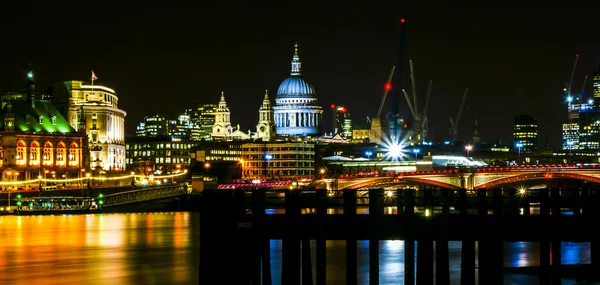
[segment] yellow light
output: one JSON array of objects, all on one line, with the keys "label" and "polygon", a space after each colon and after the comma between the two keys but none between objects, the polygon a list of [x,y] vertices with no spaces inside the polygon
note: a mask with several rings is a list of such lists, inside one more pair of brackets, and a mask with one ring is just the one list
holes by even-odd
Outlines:
[{"label": "yellow light", "polygon": [[320,173],[323,174],[324,174],[326,170],[322,168],[321,170],[320,168]]},{"label": "yellow light", "polygon": [[9,171],[8,170],[7,175],[11,175],[11,171]]},{"label": "yellow light", "polygon": [[204,165],[205,168],[209,168],[210,167],[210,163],[206,162]]},{"label": "yellow light", "polygon": [[430,212],[429,209],[425,209],[425,216],[428,217],[430,216]]},{"label": "yellow light", "polygon": [[86,173],[86,177],[90,177],[90,173]]},{"label": "yellow light", "polygon": [[133,172],[130,173],[132,176],[136,174]]},{"label": "yellow light", "polygon": [[386,191],[386,195],[388,198],[392,198],[394,195],[393,191]]}]

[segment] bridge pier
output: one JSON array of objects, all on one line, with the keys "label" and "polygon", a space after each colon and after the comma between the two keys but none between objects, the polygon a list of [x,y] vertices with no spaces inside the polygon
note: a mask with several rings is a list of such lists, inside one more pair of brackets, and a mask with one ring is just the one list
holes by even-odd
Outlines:
[{"label": "bridge pier", "polygon": [[379,284],[379,223],[380,218],[383,214],[383,189],[370,189],[369,192],[369,284],[375,285]]},{"label": "bridge pier", "polygon": [[[408,232],[405,239],[404,244],[405,245],[404,252],[404,284],[409,285],[407,284],[414,285],[415,283],[415,241],[410,232]],[[414,205],[415,204],[414,197],[414,189],[408,189],[403,191],[398,189],[397,197],[402,197],[403,208],[398,204],[398,211],[397,211],[399,215],[404,215],[407,219],[409,226],[412,226],[413,218],[415,214]]]},{"label": "bridge pier", "polygon": [[285,190],[285,206],[286,228],[286,233],[282,242],[282,266],[281,285],[300,285],[301,276],[300,271],[301,249],[300,244],[299,233],[296,225],[298,217],[300,214],[300,210],[298,206],[296,192],[292,190]]}]

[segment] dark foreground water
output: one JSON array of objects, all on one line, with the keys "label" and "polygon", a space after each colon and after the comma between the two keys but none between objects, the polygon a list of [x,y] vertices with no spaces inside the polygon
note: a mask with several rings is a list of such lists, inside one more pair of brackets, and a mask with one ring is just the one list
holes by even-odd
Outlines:
[{"label": "dark foreground water", "polygon": [[[0,216],[0,284],[108,284],[112,285],[129,284],[143,285],[148,284],[198,284],[199,244],[199,217],[197,213],[178,212],[174,213],[103,214],[93,215],[17,216]],[[403,241],[386,241],[380,243],[380,284],[403,284]],[[505,243],[505,267],[532,266],[538,265],[539,249],[536,243]],[[345,284],[345,241],[327,241],[327,284]],[[563,264],[590,263],[589,243],[562,243]],[[358,241],[359,284],[368,284],[368,241]],[[450,271],[453,284],[460,284],[460,242],[450,242]],[[273,239],[271,246],[273,284],[279,284],[281,260],[281,242]],[[538,284],[540,279],[531,275],[505,274],[505,284]],[[575,284],[575,280],[563,280],[563,284]]]}]

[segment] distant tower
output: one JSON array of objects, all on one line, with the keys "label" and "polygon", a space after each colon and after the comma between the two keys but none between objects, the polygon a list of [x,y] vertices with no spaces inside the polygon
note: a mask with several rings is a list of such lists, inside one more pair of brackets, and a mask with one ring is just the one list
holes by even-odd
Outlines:
[{"label": "distant tower", "polygon": [[478,127],[478,120],[476,116],[473,129],[473,134],[472,143],[475,144],[480,143],[481,140],[480,139]]},{"label": "distant tower", "polygon": [[274,121],[274,113],[268,94],[268,90],[266,90],[262,105],[259,110],[259,121],[257,125],[257,137],[264,141],[268,141],[273,138],[276,132],[276,127]]},{"label": "distant tower", "polygon": [[232,133],[233,129],[230,122],[230,111],[226,103],[224,96],[224,92],[222,92],[219,104],[215,113],[215,124],[213,125],[211,137],[214,138],[225,138]]},{"label": "distant tower", "polygon": [[27,99],[33,108],[35,108],[35,81],[34,74],[30,63],[29,68],[29,70],[27,74]]},{"label": "distant tower", "polygon": [[9,101],[8,100],[6,107],[6,113],[4,116],[4,125],[5,131],[9,132],[13,132],[14,130],[14,115],[12,111],[12,103]]}]

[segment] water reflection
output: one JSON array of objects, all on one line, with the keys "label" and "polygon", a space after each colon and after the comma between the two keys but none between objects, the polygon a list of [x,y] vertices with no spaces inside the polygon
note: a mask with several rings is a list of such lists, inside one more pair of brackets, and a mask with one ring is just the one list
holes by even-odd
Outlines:
[{"label": "water reflection", "polygon": [[[379,242],[380,258],[380,275],[379,284],[404,284],[404,241],[392,240]],[[539,266],[539,244],[531,242],[505,242],[504,247],[504,267],[511,267]],[[326,275],[328,285],[345,284],[345,250],[346,246],[345,241],[327,241],[326,245],[327,265]],[[590,243],[562,243],[563,264],[590,263]],[[358,284],[369,284],[369,241],[362,240],[357,242],[357,272]],[[461,254],[461,241],[450,241],[448,245],[449,251],[450,280],[451,284],[460,284]],[[281,284],[281,240],[273,240],[270,242],[271,248],[271,269],[273,277],[273,284]],[[539,284],[539,277],[522,274],[505,273],[505,284]],[[316,271],[315,256],[315,242],[311,242],[311,246],[313,265],[313,275]],[[561,284],[575,284],[575,280],[563,279]],[[478,272],[476,268],[476,280],[478,280]],[[419,257],[415,255],[415,262]],[[476,246],[476,254],[479,252]],[[435,268],[433,273],[435,278]],[[476,259],[476,267],[478,263]]]},{"label": "water reflection", "polygon": [[67,215],[45,216],[0,216],[0,245],[0,284],[109,284],[113,285],[128,284],[198,284],[197,272],[199,252],[198,239],[198,215],[191,213],[146,213],[142,214]]}]

